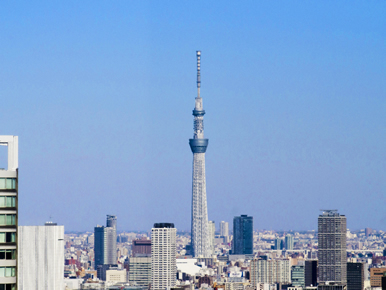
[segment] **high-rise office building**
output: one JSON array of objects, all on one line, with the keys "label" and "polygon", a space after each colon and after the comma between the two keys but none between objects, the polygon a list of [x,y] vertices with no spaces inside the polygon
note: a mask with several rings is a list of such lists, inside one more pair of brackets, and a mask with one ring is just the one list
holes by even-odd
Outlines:
[{"label": "high-rise office building", "polygon": [[275,239],[274,249],[277,250],[282,250],[284,246],[284,243],[282,239],[278,238]]},{"label": "high-rise office building", "polygon": [[140,239],[136,240],[133,240],[132,245],[132,256],[135,257],[151,256],[151,240],[149,239]]},{"label": "high-rise office building", "polygon": [[305,286],[305,267],[301,265],[296,265],[291,267],[291,276],[292,286],[304,288]]},{"label": "high-rise office building", "polygon": [[232,250],[232,254],[253,254],[253,217],[244,215],[234,217],[233,222],[233,235]]},{"label": "high-rise office building", "polygon": [[285,248],[288,250],[293,250],[294,244],[294,240],[292,235],[288,234],[285,237]]},{"label": "high-rise office building", "polygon": [[0,169],[0,289],[9,290],[13,290],[17,289],[17,272],[16,274],[17,258],[17,231],[18,219],[17,215],[18,211],[18,136],[4,136],[4,135],[0,137],[0,145],[4,145],[7,146],[8,156],[8,161],[7,168]]},{"label": "high-rise office building", "polygon": [[137,286],[148,287],[151,282],[151,258],[152,257],[149,256],[145,257],[130,257],[129,260],[129,280],[132,285]]},{"label": "high-rise office building", "polygon": [[314,288],[317,284],[317,260],[306,260],[305,263],[305,286],[307,287],[314,286]]},{"label": "high-rise office building", "polygon": [[94,228],[94,240],[95,270],[101,265],[109,265],[116,264],[117,260],[117,239],[116,228],[117,220],[115,216],[107,215],[106,227],[102,226],[98,226]]},{"label": "high-rise office building", "polygon": [[348,262],[347,265],[347,290],[363,290],[364,288],[364,279],[365,263],[358,263]]},{"label": "high-rise office building", "polygon": [[229,223],[224,221],[221,221],[220,224],[220,236],[224,237],[229,236]]},{"label": "high-rise office building", "polygon": [[337,285],[347,285],[347,264],[346,241],[346,216],[338,214],[337,210],[324,210],[323,214],[319,215],[318,222],[318,272],[319,284],[322,284],[326,282],[333,282]]},{"label": "high-rise office building", "polygon": [[177,271],[176,264],[176,230],[173,223],[155,223],[151,231],[151,243],[152,241],[151,250],[151,272],[152,282],[151,289],[155,290],[164,289],[168,289],[176,285],[176,275]]},{"label": "high-rise office building", "polygon": [[58,226],[56,223],[48,222],[43,226],[18,226],[18,290],[41,290],[64,289],[64,226]]},{"label": "high-rise office building", "polygon": [[214,255],[215,251],[214,249],[215,239],[215,222],[213,221],[209,221],[208,224],[209,241],[210,247],[210,254],[213,255]]},{"label": "high-rise office building", "polygon": [[190,148],[193,153],[193,174],[192,197],[192,221],[191,232],[191,252],[194,257],[209,257],[211,253],[210,248],[208,230],[208,218],[207,205],[206,188],[205,165],[205,154],[208,144],[208,139],[204,139],[204,128],[203,117],[205,113],[203,106],[202,98],[200,96],[201,79],[200,72],[200,64],[201,52],[197,50],[197,96],[195,100],[195,107],[193,111],[194,121],[194,134],[193,139],[189,139]]},{"label": "high-rise office building", "polygon": [[115,229],[116,231],[117,225],[117,217],[113,215],[107,215],[106,224],[107,227],[111,227]]}]

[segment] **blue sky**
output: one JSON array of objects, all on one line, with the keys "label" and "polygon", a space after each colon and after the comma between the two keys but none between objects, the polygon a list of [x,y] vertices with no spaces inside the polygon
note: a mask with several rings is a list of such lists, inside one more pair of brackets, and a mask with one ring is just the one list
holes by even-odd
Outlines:
[{"label": "blue sky", "polygon": [[[194,132],[192,111],[196,94],[196,50],[202,50],[202,93],[205,111],[205,135],[209,140],[206,163],[209,220],[232,222],[233,216],[243,214],[253,215],[256,229],[292,230],[316,229],[319,209],[337,209],[347,217],[350,230],[368,227],[385,230],[386,172],[386,1],[378,1],[154,1],[16,1],[0,3],[0,90],[2,135],[19,135],[19,225],[41,225],[50,217],[70,230],[92,230],[96,224],[104,224],[106,214],[118,215],[118,230],[149,230],[155,222],[174,222],[178,229],[190,230],[192,158],[188,142]],[[5,162],[3,149],[0,161]]]}]

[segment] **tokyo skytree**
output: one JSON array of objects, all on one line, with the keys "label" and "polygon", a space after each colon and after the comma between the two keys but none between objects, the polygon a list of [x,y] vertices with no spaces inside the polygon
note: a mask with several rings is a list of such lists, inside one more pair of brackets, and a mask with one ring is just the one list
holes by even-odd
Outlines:
[{"label": "tokyo skytree", "polygon": [[208,219],[207,206],[206,189],[205,166],[205,154],[208,144],[208,139],[204,139],[204,132],[203,117],[205,113],[200,95],[201,80],[200,73],[200,64],[201,52],[197,50],[197,96],[195,100],[195,107],[193,111],[194,121],[194,132],[193,139],[189,139],[190,147],[193,153],[193,173],[192,196],[192,204],[191,249],[193,257],[210,257],[211,253],[208,231]]}]

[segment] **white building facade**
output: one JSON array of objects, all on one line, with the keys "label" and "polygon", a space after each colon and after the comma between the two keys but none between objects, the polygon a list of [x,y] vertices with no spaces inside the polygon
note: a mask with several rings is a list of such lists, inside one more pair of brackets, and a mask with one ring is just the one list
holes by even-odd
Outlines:
[{"label": "white building facade", "polygon": [[168,289],[176,285],[176,230],[173,223],[156,223],[152,229],[151,236],[151,270],[152,282],[151,289]]},{"label": "white building facade", "polygon": [[58,226],[53,223],[49,222],[44,226],[18,226],[18,290],[41,290],[64,289],[64,226]]},{"label": "white building facade", "polygon": [[224,236],[225,237],[229,236],[229,223],[224,221],[221,221],[220,224],[220,236]]},{"label": "white building facade", "polygon": [[290,264],[291,264],[289,259],[274,259],[270,260],[260,259],[256,259],[251,262],[251,281],[252,287],[257,287],[259,283],[272,284],[276,283],[289,284],[291,283],[291,268]]},{"label": "white building facade", "polygon": [[0,145],[7,146],[8,152],[8,161],[7,168],[0,169],[0,289],[9,290],[17,290],[17,272],[16,268],[17,264],[17,225],[18,219],[17,215],[18,201],[18,136],[0,136]]}]

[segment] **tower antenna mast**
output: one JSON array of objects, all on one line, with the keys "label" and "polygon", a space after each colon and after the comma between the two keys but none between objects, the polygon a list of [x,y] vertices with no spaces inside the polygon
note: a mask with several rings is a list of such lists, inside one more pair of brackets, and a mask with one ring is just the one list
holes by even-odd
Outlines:
[{"label": "tower antenna mast", "polygon": [[197,61],[197,98],[200,98],[200,94],[201,80],[200,69],[200,65],[201,51],[196,51]]}]

